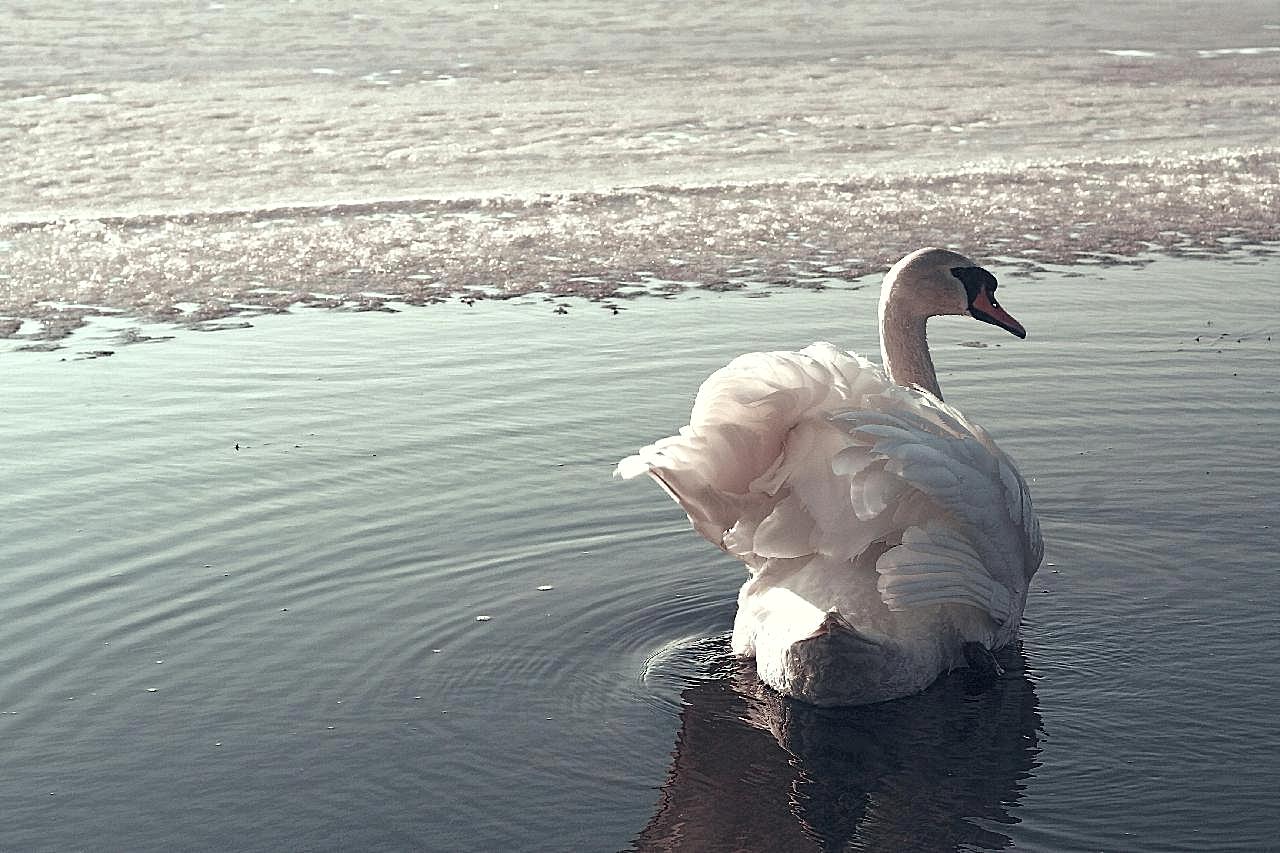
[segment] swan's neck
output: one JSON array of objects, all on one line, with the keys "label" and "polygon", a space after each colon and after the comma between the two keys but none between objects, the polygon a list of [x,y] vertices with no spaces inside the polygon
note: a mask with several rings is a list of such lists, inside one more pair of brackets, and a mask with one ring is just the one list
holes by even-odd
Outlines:
[{"label": "swan's neck", "polygon": [[903,310],[890,298],[883,298],[880,304],[879,321],[883,367],[890,380],[896,384],[907,387],[917,386],[931,393],[941,401],[942,396],[929,350],[926,334],[926,317]]}]

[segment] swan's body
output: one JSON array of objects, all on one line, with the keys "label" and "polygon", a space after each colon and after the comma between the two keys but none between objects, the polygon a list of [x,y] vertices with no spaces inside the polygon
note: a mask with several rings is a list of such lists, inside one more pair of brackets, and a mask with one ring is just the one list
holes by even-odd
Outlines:
[{"label": "swan's body", "polygon": [[979,427],[942,401],[925,337],[925,319],[936,314],[970,314],[1024,337],[1023,329],[994,301],[995,279],[960,254],[926,248],[904,258],[886,276],[879,310],[885,373],[863,358],[818,342],[798,352],[752,353],[738,357],[701,385],[688,426],[619,463],[617,473],[626,478],[648,473],[683,507],[699,534],[745,562],[751,575],[741,589],[732,640],[735,654],[755,658],[761,679],[779,692],[821,705],[860,704],[905,696],[925,688],[942,673],[965,665],[967,648],[997,649],[1012,641],[1020,624],[1029,580],[1040,564],[1043,544],[1026,485],[1012,462]]}]

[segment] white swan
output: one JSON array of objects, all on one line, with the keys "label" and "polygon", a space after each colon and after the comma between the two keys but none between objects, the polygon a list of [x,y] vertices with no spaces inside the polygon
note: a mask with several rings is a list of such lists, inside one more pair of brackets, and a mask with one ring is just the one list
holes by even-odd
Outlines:
[{"label": "white swan", "polygon": [[707,379],[699,390],[688,426],[621,461],[614,473],[627,479],[648,473],[683,507],[699,534],[745,562],[751,575],[741,588],[731,647],[741,657],[755,657],[760,679],[781,693],[820,705],[864,704],[915,694],[950,669],[983,662],[994,667],[989,651],[1010,643],[1019,628],[1030,579],[1040,564],[1044,547],[1026,484],[1012,462],[980,428],[942,400],[926,339],[929,316],[966,314],[1025,337],[1025,330],[995,301],[996,278],[970,260],[951,251],[926,247],[893,265],[883,283],[878,316],[885,373],[860,356],[818,342],[798,352],[751,353],[739,357]]}]

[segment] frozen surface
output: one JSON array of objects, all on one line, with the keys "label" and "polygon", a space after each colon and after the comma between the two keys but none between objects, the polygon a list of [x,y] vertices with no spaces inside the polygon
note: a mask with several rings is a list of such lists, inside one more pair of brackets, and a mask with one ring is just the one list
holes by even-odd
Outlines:
[{"label": "frozen surface", "polygon": [[0,22],[0,333],[26,318],[45,321],[23,335],[55,339],[101,308],[188,322],[303,302],[377,308],[386,295],[421,303],[457,293],[503,295],[539,290],[597,296],[690,284],[845,278],[878,269],[920,244],[951,244],[977,255],[1068,261],[1098,253],[1130,255],[1155,247],[1209,252],[1228,242],[1275,240],[1280,202],[1280,16],[1271,2],[1234,3],[1229,16],[1210,6],[1138,2],[1117,17],[1106,4],[857,4],[628,4],[625,13],[599,3],[307,4],[54,4],[6,4]]}]

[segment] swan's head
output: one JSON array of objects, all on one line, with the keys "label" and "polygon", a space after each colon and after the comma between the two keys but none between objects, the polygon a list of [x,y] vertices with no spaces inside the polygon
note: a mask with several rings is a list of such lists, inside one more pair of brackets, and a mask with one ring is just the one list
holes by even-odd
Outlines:
[{"label": "swan's head", "polygon": [[884,281],[881,304],[882,313],[891,304],[897,309],[922,318],[939,315],[967,315],[1002,328],[1020,338],[1026,338],[1026,332],[1022,325],[1000,306],[994,295],[999,283],[991,273],[963,255],[939,248],[924,248],[909,254],[892,267]]}]

